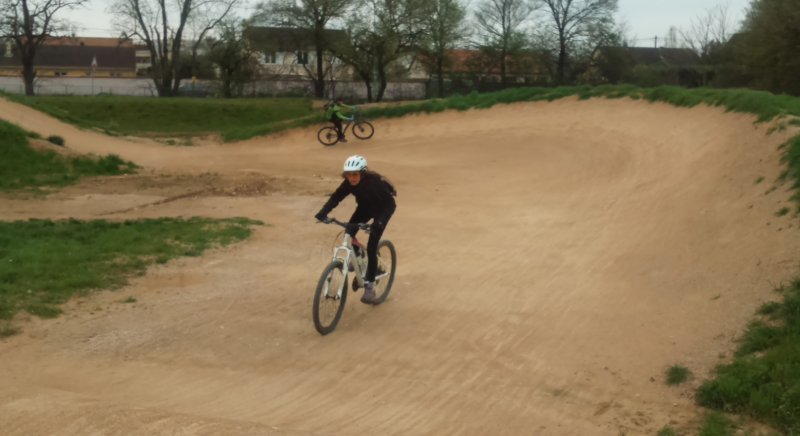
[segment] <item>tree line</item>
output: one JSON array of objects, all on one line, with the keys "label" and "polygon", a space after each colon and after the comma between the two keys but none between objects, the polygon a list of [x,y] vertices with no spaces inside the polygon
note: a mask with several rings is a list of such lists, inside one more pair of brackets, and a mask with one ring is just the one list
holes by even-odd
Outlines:
[{"label": "tree line", "polygon": [[[247,19],[235,18],[242,5],[240,0],[112,0],[113,23],[121,36],[143,42],[152,57],[151,76],[160,96],[178,95],[182,79],[209,74],[219,76],[224,96],[234,96],[242,92],[243,84],[257,76],[259,52],[246,37],[246,29],[261,26],[300,29],[316,62],[301,63],[317,97],[328,96],[330,71],[343,61],[366,86],[369,100],[383,100],[388,82],[403,75],[415,61],[425,66],[437,95],[444,96],[454,79],[453,66],[466,60],[454,57],[455,50],[470,48],[470,68],[496,78],[492,85],[498,88],[511,86],[572,84],[587,80],[587,72],[598,65],[594,55],[599,47],[625,46],[625,28],[616,22],[617,0],[471,0],[469,8],[465,0],[262,0]],[[800,57],[796,56],[800,40],[800,4],[795,0],[752,0],[739,33],[730,32],[719,10],[697,19],[688,31],[671,31],[666,43],[695,49],[706,67],[707,85],[755,87],[800,95]],[[0,35],[13,42],[21,58],[26,94],[34,94],[35,54],[47,38],[67,34],[71,25],[59,18],[59,12],[84,6],[88,0],[0,0]],[[619,69],[623,62],[614,62]]]}]

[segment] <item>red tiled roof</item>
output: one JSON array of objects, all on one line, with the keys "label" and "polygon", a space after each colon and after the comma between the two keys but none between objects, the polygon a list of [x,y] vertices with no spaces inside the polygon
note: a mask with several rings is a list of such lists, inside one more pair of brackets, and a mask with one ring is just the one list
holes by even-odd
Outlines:
[{"label": "red tiled roof", "polygon": [[[498,66],[488,58],[487,54],[479,50],[463,49],[455,49],[448,52],[451,62],[449,71],[453,73],[472,73],[479,72],[485,74],[500,74],[500,70]],[[507,56],[507,73],[512,75],[537,73],[535,72],[537,64],[541,64],[542,54],[530,51],[527,51],[513,56]]]},{"label": "red tiled roof", "polygon": [[[126,69],[135,70],[136,66],[135,57],[135,49],[131,46],[114,47],[47,44],[39,48],[36,55],[35,63],[37,68],[70,68],[89,69],[96,58],[97,68],[101,70],[116,69]],[[6,55],[8,47],[0,45],[0,67],[21,67],[21,59],[15,47],[11,47],[10,57]]]},{"label": "red tiled roof", "polygon": [[82,37],[79,37],[66,37],[50,38],[45,41],[44,45],[55,46],[79,46],[102,47],[131,47],[135,44],[129,39],[125,38]]}]

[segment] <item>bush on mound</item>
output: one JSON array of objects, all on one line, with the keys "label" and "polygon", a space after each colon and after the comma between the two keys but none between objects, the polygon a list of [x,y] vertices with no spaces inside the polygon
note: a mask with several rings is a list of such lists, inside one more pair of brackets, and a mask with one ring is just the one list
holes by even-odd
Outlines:
[{"label": "bush on mound", "polygon": [[0,156],[4,156],[0,161],[0,191],[6,191],[47,186],[63,186],[74,182],[82,176],[96,176],[130,174],[134,172],[139,167],[133,163],[122,160],[119,156],[111,155],[102,157],[82,156],[71,157],[61,156],[52,151],[39,151],[30,147],[28,141],[29,133],[13,124],[0,120]]}]

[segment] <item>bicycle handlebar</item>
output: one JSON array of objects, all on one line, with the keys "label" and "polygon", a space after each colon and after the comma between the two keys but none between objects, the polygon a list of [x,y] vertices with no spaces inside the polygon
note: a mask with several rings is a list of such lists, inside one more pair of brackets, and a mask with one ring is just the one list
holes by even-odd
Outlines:
[{"label": "bicycle handlebar", "polygon": [[356,223],[342,222],[335,218],[328,218],[328,221],[318,221],[327,224],[332,224],[330,223],[336,224],[346,229],[351,226],[357,226],[359,229],[367,231],[371,229],[371,225],[366,223]]}]

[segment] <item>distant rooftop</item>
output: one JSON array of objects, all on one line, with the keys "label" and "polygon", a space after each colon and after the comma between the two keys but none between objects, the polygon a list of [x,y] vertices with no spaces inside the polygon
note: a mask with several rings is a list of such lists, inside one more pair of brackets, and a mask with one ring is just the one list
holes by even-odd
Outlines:
[{"label": "distant rooftop", "polygon": [[116,38],[88,37],[70,36],[66,37],[48,38],[45,42],[46,45],[57,46],[79,46],[102,47],[133,47],[134,45],[133,40],[126,38]]}]

